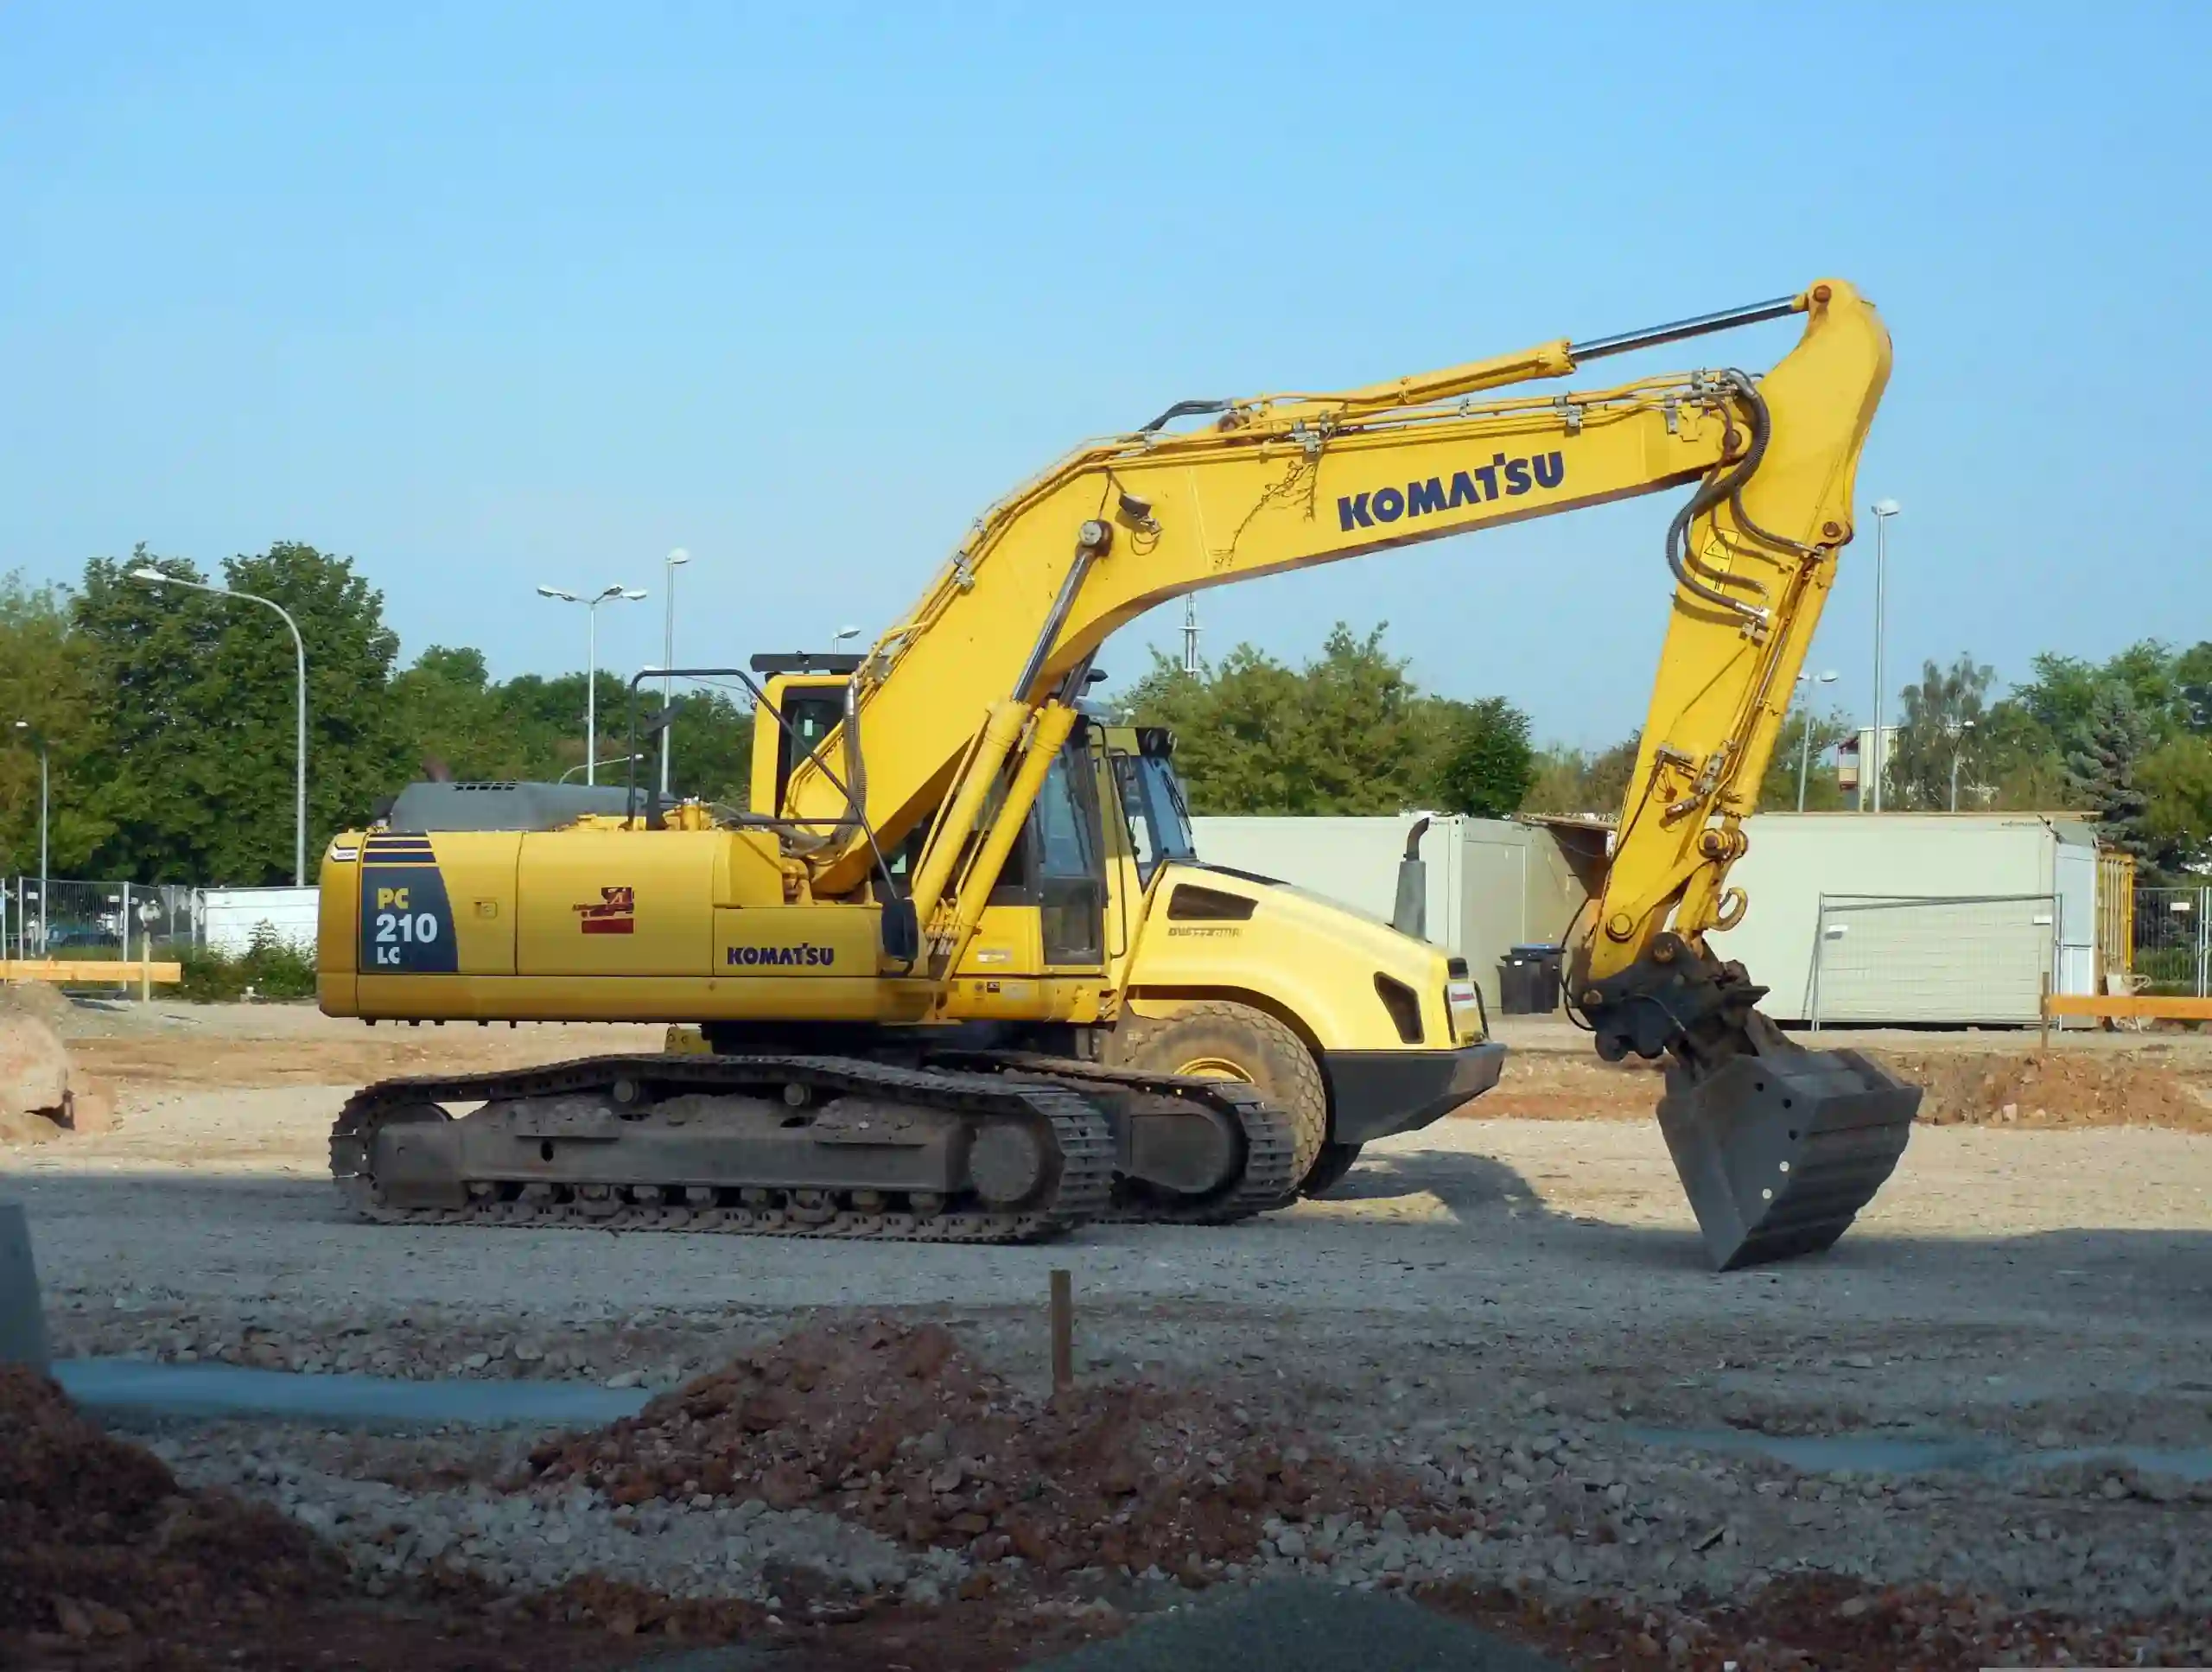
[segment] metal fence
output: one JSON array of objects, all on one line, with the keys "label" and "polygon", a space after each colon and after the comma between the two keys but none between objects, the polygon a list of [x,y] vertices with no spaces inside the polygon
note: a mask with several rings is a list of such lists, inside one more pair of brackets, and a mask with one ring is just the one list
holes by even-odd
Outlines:
[{"label": "metal fence", "polygon": [[2136,989],[2145,994],[2207,997],[2212,963],[2212,931],[2208,931],[2207,917],[2212,911],[2212,888],[2138,887],[2134,891],[2133,955],[2129,968]]},{"label": "metal fence", "polygon": [[1821,895],[1814,947],[1810,1006],[1812,1025],[1860,1023],[1961,1025],[2032,1024],[2039,1014],[2044,981],[2056,976],[2057,952],[2063,943],[2061,900],[2053,893],[1947,897]]},{"label": "metal fence", "polygon": [[149,885],[67,879],[19,876],[0,880],[0,957],[31,959],[118,960],[140,955],[149,943],[155,957],[167,957],[200,942],[199,891],[184,885]]}]

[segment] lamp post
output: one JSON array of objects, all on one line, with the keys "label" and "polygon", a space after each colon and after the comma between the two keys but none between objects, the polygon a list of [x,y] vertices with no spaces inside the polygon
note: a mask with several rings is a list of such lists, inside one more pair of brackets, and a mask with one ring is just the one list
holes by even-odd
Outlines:
[{"label": "lamp post", "polygon": [[[673,640],[675,620],[676,569],[690,560],[688,550],[678,548],[672,550],[664,559],[664,626],[663,668],[674,667]],[[664,800],[670,796],[672,740],[672,718],[669,712],[672,704],[672,677],[664,677],[664,720],[660,735],[659,792]]]},{"label": "lamp post", "polygon": [[537,588],[538,594],[556,601],[582,604],[588,613],[587,744],[585,767],[587,785],[595,784],[596,678],[596,607],[612,600],[641,601],[647,596],[646,591],[611,585],[589,600],[570,591],[542,585]]},{"label": "lamp post", "polygon": [[852,626],[846,626],[837,630],[833,636],[832,645],[833,651],[838,645],[860,635],[861,628]]},{"label": "lamp post", "polygon": [[[1802,714],[1801,768],[1797,795],[1796,811],[1802,813],[1805,809],[1813,719],[1808,707]],[[1813,676],[1800,672],[1796,682],[1802,688],[1808,683],[1832,684],[1838,679],[1837,672],[1829,670]]]},{"label": "lamp post", "polygon": [[1902,509],[1895,499],[1876,500],[1871,508],[1877,520],[1878,534],[1875,615],[1872,753],[1872,811],[1882,811],[1883,779],[1885,764],[1882,715],[1883,706],[1886,559],[1886,529],[1888,521]]},{"label": "lamp post", "polygon": [[[41,887],[39,892],[40,954],[42,958],[47,951],[49,884],[48,869],[49,749],[46,737],[24,718],[14,722],[15,729],[24,734],[38,749],[40,760],[40,801],[39,838]],[[19,938],[22,925],[19,921]]]},{"label": "lamp post", "polygon": [[1965,734],[1974,728],[1974,722],[1970,719],[1962,719],[1955,722],[1951,728],[1954,741],[1954,749],[1949,777],[1949,811],[1955,814],[1958,805],[1958,777]]},{"label": "lamp post", "polygon": [[173,586],[262,605],[275,611],[284,622],[293,639],[296,654],[296,726],[295,887],[304,887],[307,823],[308,697],[307,669],[303,642],[296,621],[288,611],[270,599],[183,579],[147,565],[130,571],[131,578],[150,584]]}]

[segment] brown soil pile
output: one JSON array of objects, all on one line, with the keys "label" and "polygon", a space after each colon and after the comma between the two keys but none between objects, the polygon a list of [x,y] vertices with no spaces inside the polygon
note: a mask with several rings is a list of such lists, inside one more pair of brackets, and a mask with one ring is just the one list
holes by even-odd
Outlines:
[{"label": "brown soil pile", "polygon": [[1744,1672],[1947,1672],[1974,1667],[2212,1665],[2212,1622],[2170,1613],[2145,1619],[2096,1625],[2045,1613],[2018,1614],[1991,1599],[1927,1586],[1883,1590],[1828,1575],[1777,1579],[1744,1597],[1648,1607],[1605,1598],[1549,1603],[1535,1596],[1450,1582],[1421,1587],[1417,1594],[1428,1605],[1548,1652],[1565,1665],[1614,1667],[1630,1672],[1678,1672],[1681,1668],[1732,1666]]},{"label": "brown soil pile", "polygon": [[67,999],[42,983],[0,983],[0,1143],[43,1143],[70,1131],[102,1132],[112,1126],[113,1097],[111,1087],[86,1074],[74,1060],[57,1023],[70,1008]]},{"label": "brown soil pile", "polygon": [[335,1593],[343,1582],[343,1565],[336,1556],[273,1509],[245,1504],[223,1494],[185,1491],[159,1459],[137,1446],[112,1439],[80,1416],[50,1380],[25,1370],[0,1367],[0,1632],[41,1632],[80,1641],[261,1619],[282,1602]]},{"label": "brown soil pile", "polygon": [[14,1014],[35,1016],[59,1030],[76,1008],[64,994],[48,982],[37,981],[0,982],[0,1014]]},{"label": "brown soil pile", "polygon": [[[545,1445],[531,1459],[542,1480],[582,1479],[626,1504],[703,1494],[834,1511],[912,1545],[963,1548],[982,1561],[1013,1554],[1054,1573],[1093,1566],[1164,1568],[1203,1581],[1211,1565],[1250,1557],[1266,1517],[1297,1521],[1344,1510],[1377,1518],[1391,1505],[1418,1502],[1413,1486],[1298,1447],[1237,1410],[1147,1384],[1090,1387],[1038,1401],[973,1364],[940,1325],[909,1328],[879,1320],[791,1337],[653,1402],[641,1415],[594,1434]],[[1414,1528],[1445,1524],[1407,1511]]]},{"label": "brown soil pile", "polygon": [[2152,1058],[2114,1052],[2060,1050],[2038,1053],[1885,1053],[1893,1070],[1925,1088],[1918,1119],[1928,1125],[1967,1124],[2053,1128],[2145,1126],[2212,1133],[2212,1108],[2168,1065]]}]

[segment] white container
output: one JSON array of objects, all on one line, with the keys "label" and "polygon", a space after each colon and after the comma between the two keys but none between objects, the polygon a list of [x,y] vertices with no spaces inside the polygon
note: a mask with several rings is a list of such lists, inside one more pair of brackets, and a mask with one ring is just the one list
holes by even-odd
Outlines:
[{"label": "white container", "polygon": [[249,950],[257,925],[267,924],[278,943],[311,955],[317,946],[318,891],[313,887],[264,887],[260,888],[208,888],[199,891],[195,900],[200,942],[208,949],[232,957]]}]

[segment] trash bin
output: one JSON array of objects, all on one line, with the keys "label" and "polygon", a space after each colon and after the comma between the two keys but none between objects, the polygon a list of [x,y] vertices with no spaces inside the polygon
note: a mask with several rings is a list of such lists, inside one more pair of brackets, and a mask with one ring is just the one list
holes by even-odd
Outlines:
[{"label": "trash bin", "polygon": [[1555,944],[1513,945],[1501,963],[1500,977],[1501,1011],[1508,1014],[1549,1014],[1559,1009],[1563,949]]}]

